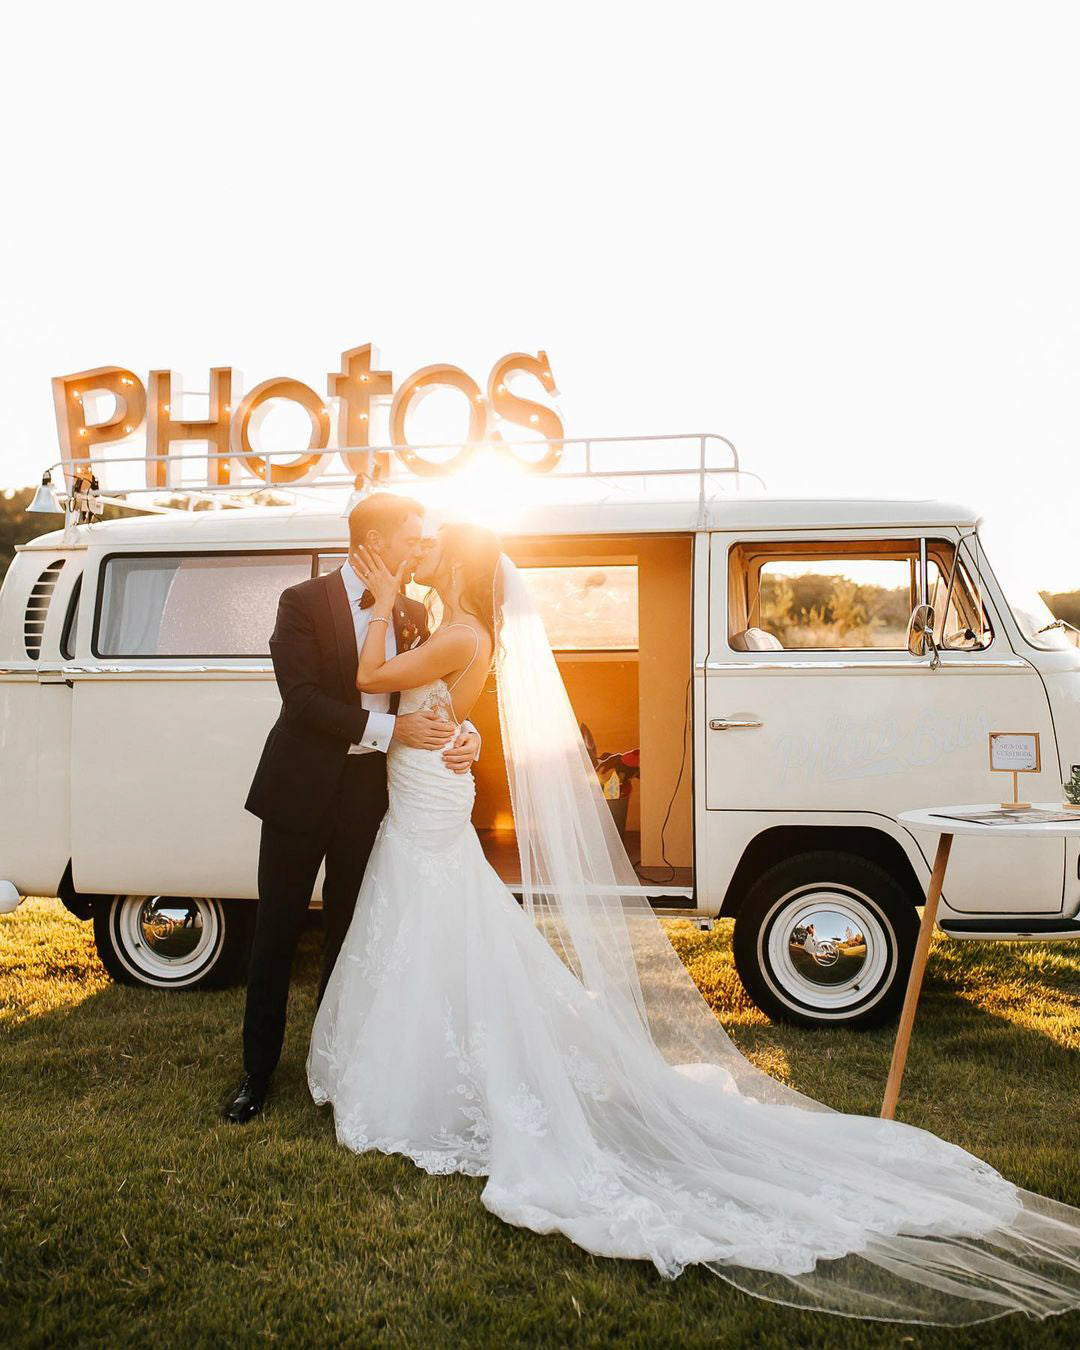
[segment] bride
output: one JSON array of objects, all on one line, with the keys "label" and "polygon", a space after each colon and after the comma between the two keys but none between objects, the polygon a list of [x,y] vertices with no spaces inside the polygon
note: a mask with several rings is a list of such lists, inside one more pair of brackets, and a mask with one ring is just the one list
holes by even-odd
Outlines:
[{"label": "bride", "polygon": [[388,758],[389,806],[369,862],[352,923],[315,1019],[306,1068],[312,1096],[333,1107],[337,1139],[350,1149],[403,1153],[426,1171],[487,1177],[480,1199],[502,1220],[543,1233],[560,1232],[596,1255],[651,1261],[666,1279],[697,1262],[746,1292],[781,1303],[858,1317],[937,1324],[973,1323],[1018,1310],[1039,1318],[1080,1306],[1080,1210],[1018,1188],[980,1159],[924,1130],[903,1123],[836,1112],[767,1076],[739,1054],[701,996],[643,895],[596,782],[542,624],[517,571],[489,530],[447,525],[415,571],[442,598],[443,621],[428,643],[386,661],[382,628],[404,579],[371,556],[363,579],[376,598],[356,680],[365,691],[402,691],[400,711],[433,708],[460,725],[480,695],[494,660],[502,738],[522,867],[521,905],[488,865],[471,822],[473,776],[449,771],[438,752],[392,744]]}]

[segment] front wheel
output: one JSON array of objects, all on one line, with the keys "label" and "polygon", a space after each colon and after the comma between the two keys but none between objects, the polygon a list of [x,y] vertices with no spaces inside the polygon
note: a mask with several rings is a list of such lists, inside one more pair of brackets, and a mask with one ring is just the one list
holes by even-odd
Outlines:
[{"label": "front wheel", "polygon": [[119,895],[96,902],[93,916],[95,941],[101,962],[116,982],[160,989],[223,988],[242,977],[249,949],[255,905],[251,902],[226,902],[215,898]]},{"label": "front wheel", "polygon": [[899,881],[879,865],[855,854],[824,851],[796,855],[767,870],[750,889],[735,919],[734,958],[740,978],[752,1000],[770,1019],[810,1027],[835,1026],[866,1028],[881,1025],[895,1016],[902,1005],[918,932],[918,916],[911,899]]}]

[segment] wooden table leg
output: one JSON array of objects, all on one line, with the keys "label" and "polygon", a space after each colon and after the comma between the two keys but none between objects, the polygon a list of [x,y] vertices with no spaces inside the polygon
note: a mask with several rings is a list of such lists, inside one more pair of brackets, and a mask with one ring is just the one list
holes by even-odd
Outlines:
[{"label": "wooden table leg", "polygon": [[944,833],[940,836],[927,894],[889,1072],[880,1118],[893,1119],[904,1070],[923,978],[953,837],[950,833]]}]

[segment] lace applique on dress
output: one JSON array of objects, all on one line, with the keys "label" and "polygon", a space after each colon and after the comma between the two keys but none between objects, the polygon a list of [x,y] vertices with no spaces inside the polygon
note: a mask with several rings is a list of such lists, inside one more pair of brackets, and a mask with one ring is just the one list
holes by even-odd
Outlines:
[{"label": "lace applique on dress", "polygon": [[604,1075],[599,1065],[585,1054],[578,1045],[574,1044],[567,1047],[565,1059],[568,1074],[577,1089],[595,1101],[605,1101],[609,1099]]},{"label": "lace applique on dress", "polygon": [[510,1122],[520,1133],[536,1137],[540,1137],[547,1133],[548,1117],[547,1109],[533,1091],[523,1082],[519,1082],[516,1090],[507,1100],[504,1105],[505,1112]]},{"label": "lace applique on dress", "polygon": [[370,906],[365,917],[367,922],[367,938],[362,953],[346,953],[346,959],[356,965],[365,978],[402,973],[406,968],[414,940],[412,917],[407,909],[400,917],[390,942],[384,941],[389,909],[388,898],[376,879],[372,892]]},{"label": "lace applique on dress", "polygon": [[399,704],[399,713],[408,713],[423,711],[437,714],[456,727],[459,725],[455,716],[451,692],[445,680],[439,679],[427,685],[402,692]]},{"label": "lace applique on dress", "polygon": [[447,1047],[446,1056],[455,1062],[462,1080],[455,1085],[454,1092],[464,1099],[458,1109],[470,1122],[467,1132],[470,1137],[469,1142],[455,1135],[451,1141],[465,1151],[484,1152],[490,1140],[490,1125],[484,1109],[482,1075],[487,1066],[487,1024],[480,1018],[469,1027],[467,1047],[458,1037],[454,1027],[453,1009],[448,1000],[445,1007],[444,1024]]}]

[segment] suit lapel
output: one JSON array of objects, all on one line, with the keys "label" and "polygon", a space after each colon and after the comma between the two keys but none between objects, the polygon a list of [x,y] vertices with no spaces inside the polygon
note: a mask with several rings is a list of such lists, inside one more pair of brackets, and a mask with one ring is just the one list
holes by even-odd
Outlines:
[{"label": "suit lapel", "polygon": [[324,588],[333,626],[341,676],[350,697],[360,697],[356,687],[356,676],[359,654],[357,650],[355,630],[344,582],[338,569],[334,569],[327,576],[327,583]]}]

